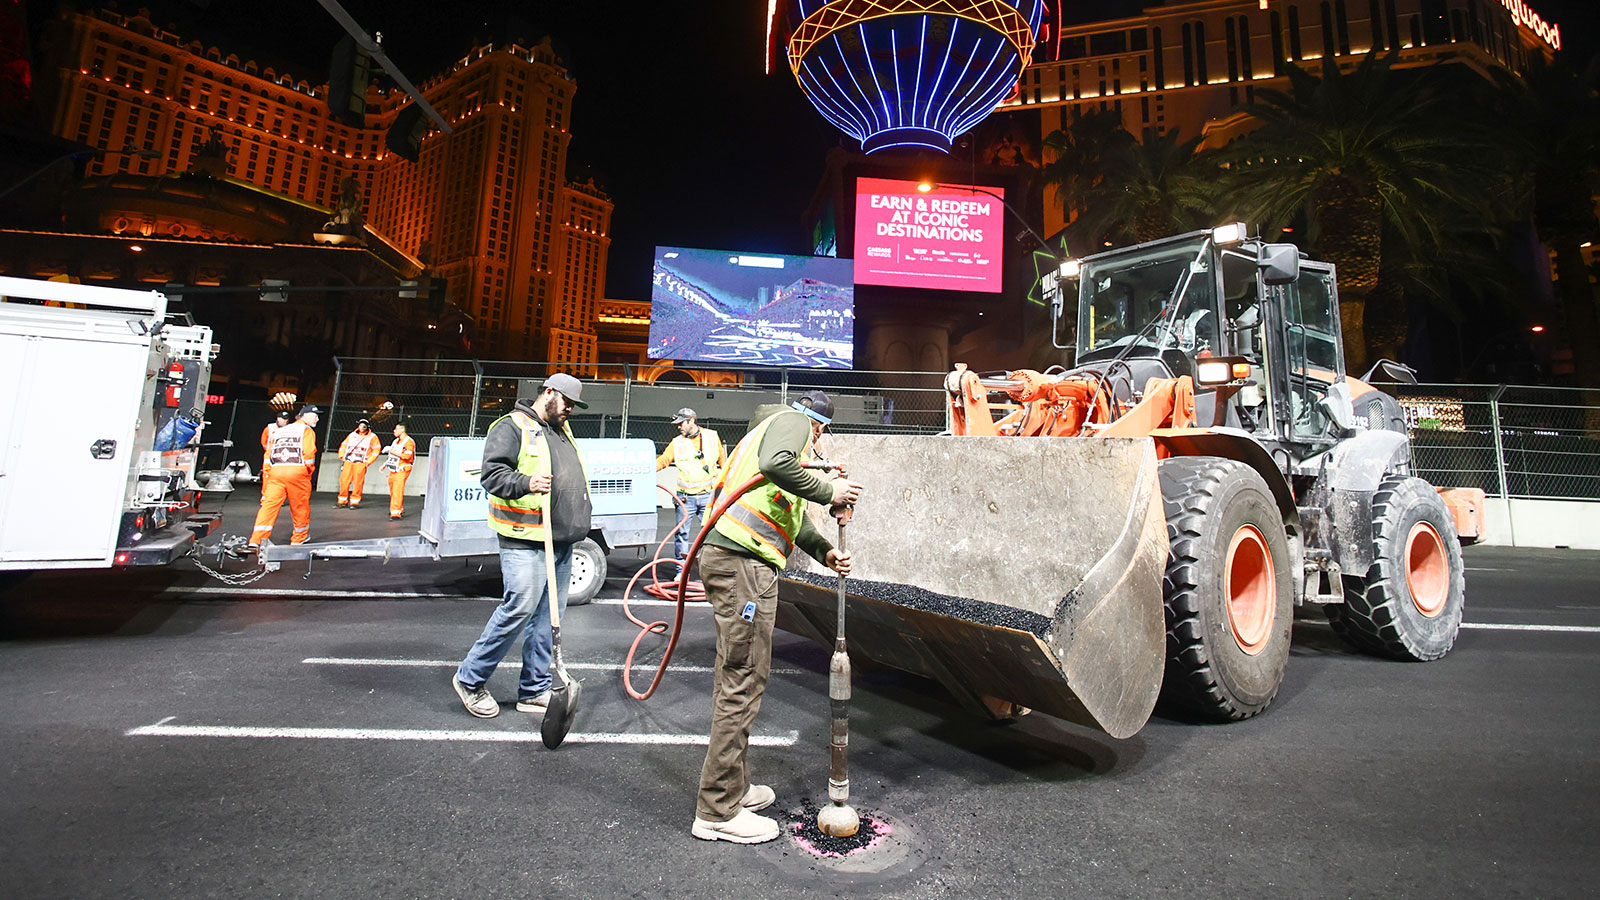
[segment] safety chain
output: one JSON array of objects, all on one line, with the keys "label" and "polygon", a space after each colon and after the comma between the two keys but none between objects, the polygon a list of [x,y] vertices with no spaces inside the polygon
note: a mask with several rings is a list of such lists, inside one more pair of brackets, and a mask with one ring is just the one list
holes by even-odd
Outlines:
[{"label": "safety chain", "polygon": [[[241,573],[226,573],[213,568],[205,564],[202,560],[201,547],[195,546],[188,554],[193,560],[197,568],[216,579],[231,586],[240,586],[252,583],[269,574],[265,564],[259,564],[259,568],[254,571]],[[219,562],[222,554],[236,555],[227,546],[219,546],[217,550],[219,557]]]}]

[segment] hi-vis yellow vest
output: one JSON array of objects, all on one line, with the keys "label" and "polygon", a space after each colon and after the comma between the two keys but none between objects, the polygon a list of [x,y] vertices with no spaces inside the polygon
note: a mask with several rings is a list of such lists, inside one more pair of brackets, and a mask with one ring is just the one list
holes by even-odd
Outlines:
[{"label": "hi-vis yellow vest", "polygon": [[694,440],[682,434],[672,440],[673,461],[677,474],[677,490],[683,494],[695,495],[709,492],[715,485],[718,473],[717,463],[722,445],[719,437],[715,431],[702,427],[700,431],[700,447],[696,448]]},{"label": "hi-vis yellow vest", "polygon": [[[805,500],[785,491],[768,481],[747,492],[718,519],[715,531],[777,568],[783,568],[804,522]],[[784,410],[769,417],[742,439],[735,449],[723,476],[722,491],[734,490],[759,473],[759,446],[772,422],[780,416],[796,415],[811,421],[798,411]],[[813,459],[812,442],[809,436],[800,456],[802,463]]]},{"label": "hi-vis yellow vest", "polygon": [[[533,541],[544,541],[546,534],[545,508],[550,495],[530,493],[516,499],[506,499],[489,494],[488,525],[497,533],[514,538]],[[493,424],[509,419],[519,428],[522,436],[516,470],[522,475],[551,475],[551,463],[547,438],[544,433],[545,425],[534,417],[517,410]],[[587,468],[580,450],[577,455],[583,470],[583,480],[587,494],[589,481]],[[577,445],[567,424],[563,422],[561,428],[576,451]]]}]

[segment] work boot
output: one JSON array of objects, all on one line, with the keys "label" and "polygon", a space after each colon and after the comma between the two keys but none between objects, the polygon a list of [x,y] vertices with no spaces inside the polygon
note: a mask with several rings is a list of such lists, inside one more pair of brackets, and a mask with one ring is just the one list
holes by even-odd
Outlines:
[{"label": "work boot", "polygon": [[516,704],[517,711],[528,713],[541,713],[547,710],[551,694],[548,689],[537,696],[519,699]]},{"label": "work boot", "polygon": [[491,718],[497,716],[500,712],[500,706],[482,685],[476,688],[468,688],[453,676],[452,683],[456,693],[468,711],[475,716],[482,718]]},{"label": "work boot", "polygon": [[696,817],[692,829],[692,836],[704,840],[723,840],[744,844],[763,843],[777,838],[781,831],[774,819],[747,810],[742,808],[734,818],[725,822],[713,822]]},{"label": "work boot", "polygon": [[751,784],[748,789],[742,801],[742,808],[754,812],[767,808],[775,802],[775,791],[767,785]]},{"label": "work boot", "polygon": [[341,509],[346,508],[346,503],[336,503],[332,505],[332,508],[337,509]]}]

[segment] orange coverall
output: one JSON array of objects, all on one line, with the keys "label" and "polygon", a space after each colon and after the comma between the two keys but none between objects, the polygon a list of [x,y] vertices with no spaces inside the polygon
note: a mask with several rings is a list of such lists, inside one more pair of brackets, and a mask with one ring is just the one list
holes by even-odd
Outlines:
[{"label": "orange coverall", "polygon": [[283,503],[288,500],[293,525],[291,543],[303,543],[309,539],[310,499],[316,455],[315,432],[308,426],[298,421],[276,429],[264,465],[263,488],[261,504],[249,542],[250,546],[257,547],[270,535]]},{"label": "orange coverall", "polygon": [[339,455],[343,463],[340,480],[340,488],[336,506],[360,507],[367,467],[379,456],[380,444],[378,437],[370,431],[365,435],[353,430],[341,444]]},{"label": "orange coverall", "polygon": [[390,518],[397,518],[403,515],[403,502],[405,484],[414,466],[416,442],[407,434],[395,439],[387,449],[392,459],[386,463],[390,496]]}]

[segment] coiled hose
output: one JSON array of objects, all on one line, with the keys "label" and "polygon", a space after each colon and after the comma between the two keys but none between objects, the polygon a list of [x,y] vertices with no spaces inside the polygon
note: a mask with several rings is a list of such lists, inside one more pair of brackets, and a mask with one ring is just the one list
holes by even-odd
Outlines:
[{"label": "coiled hose", "polygon": [[[654,558],[631,578],[622,597],[625,617],[642,630],[632,643],[623,664],[622,676],[626,693],[635,700],[646,700],[656,691],[666,670],[680,636],[686,603],[691,601],[702,602],[706,600],[703,583],[689,581],[689,572],[706,537],[725,511],[744,494],[767,481],[766,476],[757,474],[732,491],[720,494],[707,515],[684,561],[674,590],[664,585],[654,573],[661,563],[676,561],[662,558],[660,554],[671,534],[659,544]],[[635,585],[646,572],[651,572],[653,581],[643,589],[663,599],[677,599],[676,611],[668,641],[654,676],[645,691],[636,690],[631,683],[631,672],[638,647],[646,635],[667,633],[668,623],[664,621],[645,622],[633,615],[627,602]]]}]

